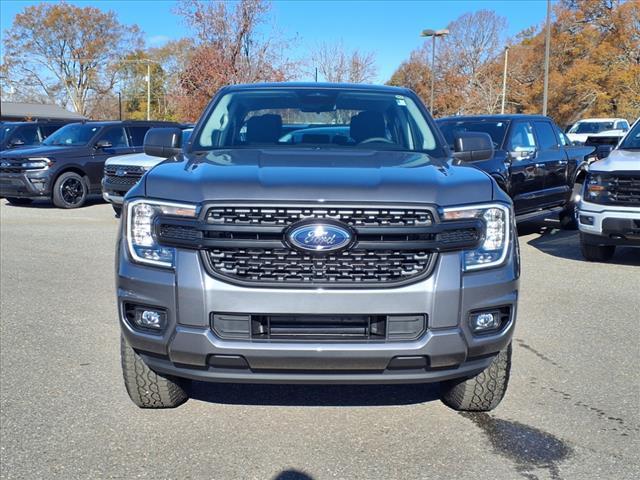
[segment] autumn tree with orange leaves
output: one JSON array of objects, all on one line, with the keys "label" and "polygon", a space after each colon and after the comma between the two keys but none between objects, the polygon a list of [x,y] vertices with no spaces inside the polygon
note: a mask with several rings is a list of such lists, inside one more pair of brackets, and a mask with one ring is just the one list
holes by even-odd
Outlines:
[{"label": "autumn tree with orange leaves", "polygon": [[[563,0],[555,5],[552,25],[548,113],[562,126],[587,116],[615,116],[635,120],[640,114],[640,2],[612,0]],[[447,26],[452,33],[439,44],[439,53],[436,64],[436,96],[434,108],[437,115],[474,114],[499,113],[504,47],[510,45],[507,96],[507,112],[526,113],[542,113],[544,49],[544,25],[527,29],[510,41],[499,41],[506,25],[494,12],[485,12],[464,15]],[[417,50],[396,70],[389,83],[395,85],[405,85],[416,90],[425,101],[429,100],[431,71],[429,57],[424,52],[429,46],[426,41],[424,46]]]}]

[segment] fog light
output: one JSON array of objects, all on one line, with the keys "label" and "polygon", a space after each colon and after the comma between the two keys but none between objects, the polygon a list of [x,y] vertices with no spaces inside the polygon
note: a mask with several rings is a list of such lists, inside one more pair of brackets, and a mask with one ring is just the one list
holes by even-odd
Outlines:
[{"label": "fog light", "polygon": [[476,313],[471,315],[470,320],[470,325],[473,332],[484,332],[500,328],[501,324],[500,316],[500,312],[494,311],[496,312],[482,312]]},{"label": "fog light", "polygon": [[585,225],[589,225],[593,226],[594,224],[594,217],[592,216],[583,215],[579,215],[579,219],[580,223]]},{"label": "fog light", "polygon": [[138,306],[130,304],[125,304],[124,308],[127,319],[134,327],[145,330],[150,330],[160,332],[166,328],[166,312],[159,309],[153,309],[153,307]]}]

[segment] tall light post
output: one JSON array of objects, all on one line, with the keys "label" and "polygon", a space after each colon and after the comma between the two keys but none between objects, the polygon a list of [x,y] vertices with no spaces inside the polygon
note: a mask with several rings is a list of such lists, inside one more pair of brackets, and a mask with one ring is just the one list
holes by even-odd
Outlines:
[{"label": "tall light post", "polygon": [[546,27],[545,49],[544,66],[544,76],[543,99],[543,104],[542,115],[547,115],[548,90],[549,64],[550,51],[551,31],[550,13],[551,7],[551,0],[547,0]]},{"label": "tall light post", "polygon": [[431,74],[431,95],[429,109],[430,107],[430,113],[433,113],[434,96],[435,80],[435,45],[436,37],[443,37],[450,33],[448,29],[433,30],[431,29],[422,30],[421,37],[432,37],[432,51]]},{"label": "tall light post", "polygon": [[505,110],[506,94],[507,74],[508,60],[508,56],[509,46],[505,46],[504,53],[504,63],[503,78],[502,91],[502,95],[501,114],[504,114]]}]

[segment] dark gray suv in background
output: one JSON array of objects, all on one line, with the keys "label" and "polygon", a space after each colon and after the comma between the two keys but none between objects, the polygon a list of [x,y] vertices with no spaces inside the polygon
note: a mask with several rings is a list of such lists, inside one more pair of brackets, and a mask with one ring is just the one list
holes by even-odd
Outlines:
[{"label": "dark gray suv in background", "polygon": [[5,197],[13,205],[26,205],[39,198],[49,198],[59,208],[77,208],[84,205],[89,194],[100,193],[104,164],[108,157],[138,152],[142,151],[143,142],[146,132],[153,127],[178,125],[172,122],[142,121],[103,121],[93,122],[71,123],[54,132],[39,145],[12,150],[5,150],[0,155],[0,197]]},{"label": "dark gray suv in background", "polygon": [[518,294],[519,254],[511,200],[487,173],[467,165],[490,158],[494,151],[488,134],[467,132],[456,138],[452,153],[416,94],[403,88],[320,84],[265,84],[224,88],[216,95],[196,127],[189,143],[181,149],[179,128],[150,129],[144,142],[147,155],[173,156],[147,172],[126,197],[117,250],[117,297],[122,337],[122,364],[126,389],[137,406],[151,408],[174,407],[187,400],[186,380],[261,383],[413,383],[440,382],[444,402],[455,409],[483,411],[496,407],[506,392],[511,362],[511,340],[515,326]]}]

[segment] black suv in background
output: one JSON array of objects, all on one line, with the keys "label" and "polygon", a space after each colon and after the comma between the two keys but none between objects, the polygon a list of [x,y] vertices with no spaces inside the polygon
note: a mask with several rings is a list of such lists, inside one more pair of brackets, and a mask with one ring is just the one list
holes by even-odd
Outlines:
[{"label": "black suv in background", "polygon": [[37,147],[1,152],[0,157],[0,197],[5,197],[11,204],[27,204],[36,198],[50,198],[58,208],[77,208],[84,204],[88,195],[94,193],[100,193],[104,163],[108,157],[132,153],[141,152],[146,132],[153,127],[178,125],[170,122],[136,121],[106,121],[104,122],[85,122],[68,124],[51,135]]},{"label": "black suv in background", "polygon": [[574,146],[551,119],[546,116],[515,114],[511,115],[489,115],[445,117],[436,121],[447,142],[454,149],[455,139],[466,132],[483,132],[491,137],[495,150],[494,157],[486,161],[474,162],[475,166],[489,173],[503,190],[512,198],[517,220],[522,221],[552,212],[559,213],[562,226],[566,228],[577,228],[576,207],[586,173],[588,162],[595,158],[594,147]]},{"label": "black suv in background", "polygon": [[0,126],[0,151],[9,149],[40,145],[43,140],[62,127],[71,122],[62,120],[56,121],[50,121],[12,122],[3,122]]}]

